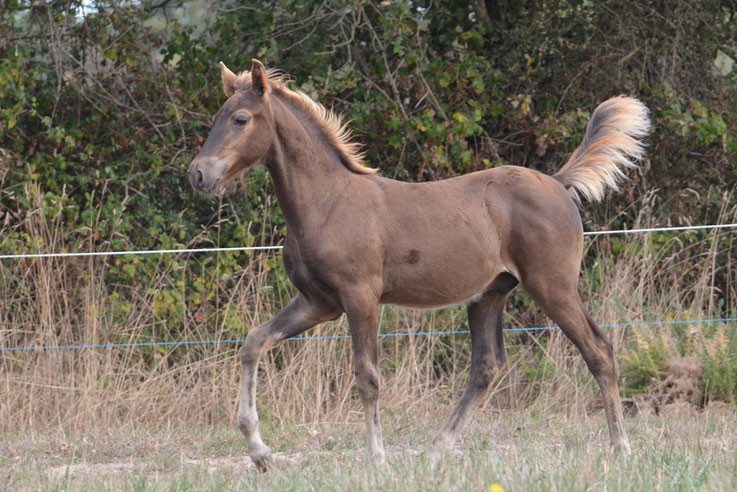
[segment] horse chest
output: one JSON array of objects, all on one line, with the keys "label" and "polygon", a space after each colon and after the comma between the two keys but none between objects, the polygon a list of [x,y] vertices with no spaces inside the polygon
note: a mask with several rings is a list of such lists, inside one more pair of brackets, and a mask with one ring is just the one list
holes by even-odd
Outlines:
[{"label": "horse chest", "polygon": [[283,255],[286,273],[292,283],[304,294],[311,296],[315,296],[337,302],[338,297],[335,285],[336,272],[330,266],[330,262],[321,256],[306,255],[295,247],[284,246]]}]

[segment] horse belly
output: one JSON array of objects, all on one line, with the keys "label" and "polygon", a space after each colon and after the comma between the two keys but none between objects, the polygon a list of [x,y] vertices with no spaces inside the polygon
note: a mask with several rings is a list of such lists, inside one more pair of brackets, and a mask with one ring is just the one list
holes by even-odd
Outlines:
[{"label": "horse belly", "polygon": [[424,309],[439,308],[469,302],[486,291],[497,274],[502,270],[496,258],[490,251],[485,254],[464,254],[440,255],[429,252],[423,256],[420,250],[411,250],[402,258],[386,265],[384,279],[384,291],[380,299],[382,304],[391,304]]}]

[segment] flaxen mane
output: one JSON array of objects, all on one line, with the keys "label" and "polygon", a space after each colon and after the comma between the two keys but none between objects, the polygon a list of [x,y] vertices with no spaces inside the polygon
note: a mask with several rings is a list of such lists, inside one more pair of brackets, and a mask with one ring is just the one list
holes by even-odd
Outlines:
[{"label": "flaxen mane", "polygon": [[[321,104],[315,101],[302,91],[298,89],[290,89],[287,85],[290,79],[288,75],[279,70],[269,69],[267,73],[271,90],[288,100],[302,112],[310,117],[329,144],[339,156],[341,161],[349,170],[361,174],[375,174],[377,170],[364,165],[363,154],[360,150],[360,144],[350,141],[351,132],[342,121],[341,116],[326,108]],[[245,89],[251,82],[250,72],[243,72],[238,75],[238,80],[236,84],[236,89]]]}]

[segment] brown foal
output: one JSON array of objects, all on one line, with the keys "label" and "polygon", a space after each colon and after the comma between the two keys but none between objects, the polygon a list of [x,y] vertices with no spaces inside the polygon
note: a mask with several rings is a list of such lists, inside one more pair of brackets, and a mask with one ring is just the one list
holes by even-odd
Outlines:
[{"label": "brown foal", "polygon": [[250,456],[260,470],[266,470],[270,451],[260,437],[256,405],[257,363],[267,349],[318,324],[347,314],[354,351],[356,384],[365,410],[368,454],[377,461],[384,461],[378,404],[379,389],[377,308],[380,303],[430,309],[466,302],[472,345],[470,381],[455,411],[432,445],[435,458],[451,447],[505,361],[502,331],[503,307],[510,292],[518,283],[577,346],[602,392],[611,441],[618,450],[629,451],[620,402],[612,345],[584,308],[576,289],[583,246],[582,225],[574,199],[599,200],[624,177],[621,167],[635,167],[634,161],[644,155],[641,141],[650,128],[646,107],[628,96],[609,99],[595,110],[580,146],[557,174],[551,177],[527,168],[504,166],[437,182],[406,183],[380,177],[362,164],[361,156],[338,117],[300,92],[287,88],[285,78],[268,71],[255,59],[250,70],[237,76],[221,63],[223,88],[228,98],[215,117],[211,132],[189,171],[190,182],[199,191],[216,194],[225,183],[260,162],[270,171],[288,228],[283,253],[287,274],[299,291],[294,300],[272,319],[250,331],[240,353],[244,373],[237,422],[246,438]]}]

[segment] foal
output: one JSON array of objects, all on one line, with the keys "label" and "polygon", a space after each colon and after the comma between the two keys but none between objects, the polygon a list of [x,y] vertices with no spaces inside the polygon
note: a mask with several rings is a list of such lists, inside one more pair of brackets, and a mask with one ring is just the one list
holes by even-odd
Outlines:
[{"label": "foal", "polygon": [[576,288],[583,246],[582,222],[572,195],[598,201],[624,177],[621,167],[636,167],[633,161],[643,156],[642,140],[649,128],[646,106],[629,97],[609,98],[593,113],[582,142],[561,170],[552,177],[522,167],[504,166],[437,182],[406,183],[384,178],[362,164],[361,156],[338,117],[303,93],[288,88],[284,78],[269,72],[255,59],[250,71],[235,75],[221,63],[223,88],[228,98],[215,117],[211,131],[199,155],[190,163],[189,178],[195,189],[208,194],[216,193],[225,183],[256,164],[263,163],[270,173],[288,226],[283,255],[288,276],[299,291],[290,304],[268,322],[251,330],[240,352],[243,372],[237,423],[247,440],[250,456],[260,470],[266,470],[270,451],[260,437],[256,407],[257,364],[264,351],[325,321],[347,314],[354,352],[356,384],[365,410],[368,454],[377,461],[385,460],[377,406],[379,389],[377,305],[390,304],[420,308],[436,308],[466,302],[472,349],[469,383],[453,414],[432,445],[434,457],[449,450],[505,361],[502,327],[503,306],[511,290],[519,284],[578,348],[601,390],[611,441],[614,447],[629,452],[619,397],[612,345],[583,307]]}]

